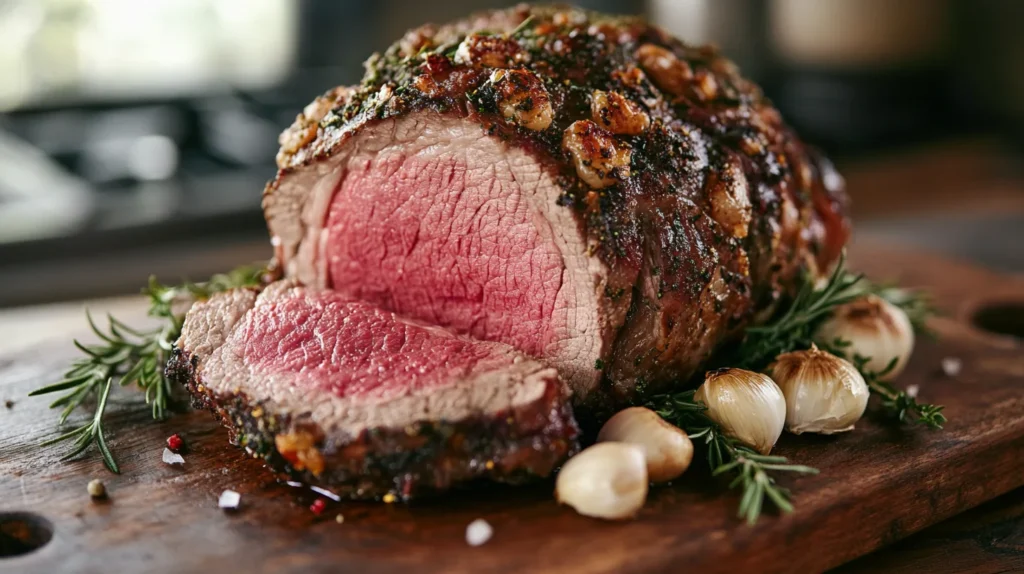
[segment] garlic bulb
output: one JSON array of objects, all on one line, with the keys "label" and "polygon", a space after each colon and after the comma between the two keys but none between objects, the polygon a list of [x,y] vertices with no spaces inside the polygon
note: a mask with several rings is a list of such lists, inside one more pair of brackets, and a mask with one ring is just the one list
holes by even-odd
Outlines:
[{"label": "garlic bulb", "polygon": [[678,477],[687,469],[693,459],[693,445],[685,431],[668,423],[652,410],[642,407],[632,407],[620,411],[605,423],[597,437],[598,442],[614,441],[632,444],[641,448],[645,456],[648,477],[651,482],[665,482]]},{"label": "garlic bulb", "polygon": [[898,376],[906,366],[914,345],[914,337],[912,325],[905,312],[877,295],[868,295],[837,308],[830,319],[820,326],[814,338],[823,345],[829,345],[838,339],[849,342],[850,346],[842,350],[851,359],[855,354],[869,359],[864,367],[868,372],[882,372],[895,357],[896,363],[893,369],[880,378],[889,381]]},{"label": "garlic bulb", "polygon": [[582,515],[608,519],[621,519],[631,517],[643,506],[648,488],[648,478],[644,453],[640,447],[622,442],[602,442],[587,448],[569,460],[562,468],[556,480],[556,497],[559,502],[571,506]]},{"label": "garlic bulb", "polygon": [[807,432],[813,433],[830,434],[852,430],[865,411],[869,396],[869,389],[862,375],[850,362],[812,346],[810,350],[790,352],[777,357],[769,370],[781,389],[786,401],[786,430],[796,434]]},{"label": "garlic bulb", "polygon": [[772,379],[762,374],[735,368],[727,368],[707,372],[705,380],[693,397],[708,406],[707,415],[722,427],[724,433],[737,439],[763,454],[769,453],[782,432],[786,416],[786,404],[782,392]]}]

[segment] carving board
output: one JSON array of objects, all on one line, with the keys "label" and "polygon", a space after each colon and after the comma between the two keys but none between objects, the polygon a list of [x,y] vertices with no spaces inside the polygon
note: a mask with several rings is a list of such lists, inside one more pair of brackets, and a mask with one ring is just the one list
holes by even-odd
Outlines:
[{"label": "carving board", "polygon": [[[227,444],[226,433],[208,413],[183,410],[165,422],[153,422],[138,393],[128,389],[113,392],[104,425],[123,474],[108,473],[97,455],[60,463],[61,448],[37,446],[58,433],[47,397],[27,398],[28,391],[57,379],[75,353],[70,341],[87,333],[81,304],[0,313],[0,526],[0,573],[237,571],[256,572],[551,572],[703,571],[812,572],[837,566],[1024,484],[1024,359],[1019,338],[983,330],[975,319],[998,331],[1019,330],[1024,318],[1024,281],[932,256],[861,243],[852,250],[852,265],[873,277],[928,288],[945,314],[933,322],[939,341],[920,341],[900,385],[919,385],[921,400],[945,404],[950,421],[942,431],[898,426],[884,419],[874,403],[854,432],[832,437],[784,435],[774,453],[820,468],[820,475],[783,479],[794,495],[795,513],[782,516],[767,514],[752,528],[735,517],[738,498],[697,463],[674,485],[654,488],[637,520],[615,523],[584,518],[553,502],[551,481],[521,488],[484,484],[412,505],[330,502],[319,517],[307,508],[316,495],[278,482],[260,463]],[[171,466],[160,461],[166,437],[179,432],[189,443],[185,466]],[[119,316],[129,323],[143,321],[144,302],[134,299],[95,304],[97,311],[115,305]],[[465,542],[465,526],[481,517],[494,527],[493,539],[479,548]],[[242,507],[233,513],[219,510],[216,499],[225,488],[241,492]],[[95,503],[85,492],[91,478],[105,480],[110,499]],[[963,370],[954,378],[941,373],[942,358],[959,357]],[[39,549],[13,557],[25,540]],[[80,411],[68,424],[81,423],[88,415]]]}]

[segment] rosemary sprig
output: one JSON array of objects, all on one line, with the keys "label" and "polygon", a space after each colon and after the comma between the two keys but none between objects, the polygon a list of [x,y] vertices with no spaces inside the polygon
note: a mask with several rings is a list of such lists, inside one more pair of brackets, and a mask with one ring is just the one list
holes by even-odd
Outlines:
[{"label": "rosemary sprig", "polygon": [[896,388],[890,383],[882,379],[895,368],[899,358],[893,358],[882,371],[873,371],[866,368],[871,359],[855,353],[851,357],[848,352],[849,342],[839,339],[824,346],[833,354],[850,360],[863,376],[871,392],[879,396],[883,407],[894,415],[901,422],[921,424],[933,429],[941,429],[947,419],[943,413],[944,406],[917,402],[916,398],[904,391]]},{"label": "rosemary sprig", "polygon": [[[815,343],[815,333],[839,306],[871,293],[882,297],[907,312],[916,332],[926,332],[926,318],[934,312],[929,300],[921,293],[870,283],[861,275],[851,273],[845,269],[845,254],[827,281],[819,286],[810,278],[805,278],[792,301],[765,324],[748,328],[739,344],[721,359],[721,365],[763,372],[778,354],[809,348]],[[784,457],[762,455],[723,433],[718,425],[705,414],[706,406],[694,400],[694,391],[653,397],[647,406],[671,423],[687,431],[692,439],[703,438],[712,475],[734,474],[730,488],[742,487],[743,492],[738,514],[752,524],[756,521],[767,498],[779,511],[788,512],[793,509],[787,490],[777,485],[772,473],[779,472],[814,474],[817,470],[808,466],[790,464]],[[942,406],[918,403],[914,397],[881,380],[897,363],[892,361],[881,373],[867,370],[868,358],[855,355],[850,359],[864,377],[871,391],[880,396],[882,406],[902,422],[913,422],[939,429],[946,420]],[[850,343],[839,340],[822,345],[837,355],[846,357],[844,350]]]},{"label": "rosemary sprig", "polygon": [[813,343],[817,343],[835,354],[851,360],[865,378],[871,391],[881,397],[882,407],[893,414],[902,422],[916,422],[938,429],[946,421],[942,406],[922,403],[886,382],[879,380],[888,370],[877,373],[866,370],[867,358],[855,356],[851,358],[842,350],[849,344],[843,341],[818,341],[813,337],[818,328],[839,306],[869,294],[875,294],[906,311],[917,334],[930,334],[926,324],[927,318],[934,313],[934,307],[923,293],[899,288],[889,285],[877,285],[867,281],[862,275],[850,273],[846,268],[843,256],[826,283],[816,287],[813,279],[805,278],[794,299],[785,310],[763,325],[748,328],[740,345],[724,359],[724,365],[762,372],[778,354],[809,348]]},{"label": "rosemary sprig", "polygon": [[75,438],[74,449],[60,460],[68,460],[77,456],[86,450],[94,440],[97,444],[105,464],[112,472],[119,473],[119,468],[107,446],[103,435],[102,418],[111,387],[112,379],[108,378],[104,384],[95,413],[91,422],[43,443],[40,446],[47,446],[70,439]]},{"label": "rosemary sprig", "polygon": [[766,498],[781,512],[791,512],[793,508],[788,490],[778,485],[771,473],[786,472],[801,474],[817,474],[819,470],[807,466],[790,464],[785,457],[762,455],[722,432],[720,426],[706,415],[706,405],[694,399],[694,390],[654,397],[648,405],[667,421],[685,430],[692,440],[703,439],[707,458],[713,476],[735,475],[728,488],[740,487],[743,492],[737,515],[753,525],[760,515]]},{"label": "rosemary sprig", "polygon": [[535,18],[532,14],[526,18],[513,30],[508,34],[508,38],[516,38],[526,30],[528,26],[534,22]]},{"label": "rosemary sprig", "polygon": [[264,265],[240,267],[226,274],[219,274],[202,283],[189,283],[179,286],[164,286],[152,278],[142,292],[149,297],[149,315],[162,320],[162,326],[153,330],[138,332],[108,314],[106,329],[99,328],[88,311],[86,317],[92,331],[101,341],[88,346],[76,340],[73,344],[85,355],[72,363],[62,380],[31,392],[30,396],[68,391],[51,404],[51,408],[64,407],[57,423],[62,426],[74,410],[90,399],[97,398],[92,422],[43,443],[46,446],[74,438],[74,447],[62,460],[77,457],[95,442],[108,469],[117,474],[119,468],[105,441],[102,420],[111,386],[115,380],[122,386],[134,384],[144,391],[145,401],[151,406],[153,419],[162,419],[166,414],[171,391],[170,383],[164,375],[164,368],[181,331],[187,305],[193,301],[207,298],[219,291],[259,284],[265,269]]},{"label": "rosemary sprig", "polygon": [[824,287],[817,288],[811,278],[805,278],[796,295],[785,311],[763,325],[748,328],[739,346],[729,357],[728,366],[760,371],[780,354],[810,347],[816,328],[839,306],[854,300],[863,295],[863,291],[857,288],[864,276],[849,273],[845,268],[845,253]]}]

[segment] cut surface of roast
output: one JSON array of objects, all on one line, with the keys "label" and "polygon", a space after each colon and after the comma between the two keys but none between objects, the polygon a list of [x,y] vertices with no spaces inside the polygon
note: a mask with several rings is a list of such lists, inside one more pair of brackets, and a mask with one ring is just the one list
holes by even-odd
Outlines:
[{"label": "cut surface of roast", "polygon": [[407,498],[481,476],[513,481],[547,475],[574,448],[576,435],[566,389],[555,370],[523,356],[505,344],[473,340],[436,327],[398,318],[394,314],[330,291],[311,292],[284,281],[268,286],[261,294],[253,290],[231,290],[194,305],[188,314],[169,373],[186,384],[198,404],[214,410],[233,432],[235,441],[281,470],[314,484],[323,484],[353,497],[376,497],[389,492]]}]

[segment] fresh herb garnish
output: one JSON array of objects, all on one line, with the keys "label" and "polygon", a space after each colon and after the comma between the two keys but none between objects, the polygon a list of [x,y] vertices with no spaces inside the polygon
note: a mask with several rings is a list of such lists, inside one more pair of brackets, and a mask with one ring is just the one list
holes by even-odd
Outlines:
[{"label": "fresh herb garnish", "polygon": [[791,512],[793,508],[788,490],[778,485],[771,473],[788,472],[799,474],[817,474],[818,470],[809,466],[789,464],[785,457],[764,455],[758,453],[722,432],[720,426],[706,415],[706,405],[694,399],[694,390],[675,394],[653,397],[648,406],[667,421],[685,430],[693,442],[702,439],[705,445],[707,460],[713,476],[734,475],[729,488],[741,487],[743,492],[737,515],[754,525],[760,515],[766,498],[780,511]]},{"label": "fresh herb garnish", "polygon": [[910,319],[916,334],[931,334],[925,322],[935,311],[928,297],[920,292],[873,284],[859,274],[853,274],[845,268],[845,254],[825,284],[816,288],[812,278],[805,278],[791,304],[766,324],[749,328],[737,349],[724,360],[726,365],[762,372],[780,354],[809,348],[815,342],[836,354],[851,360],[865,378],[871,391],[881,397],[883,407],[902,421],[919,422],[933,428],[940,428],[945,419],[940,405],[922,404],[890,384],[880,380],[895,364],[880,372],[872,372],[865,368],[869,358],[859,357],[847,357],[842,349],[850,344],[844,341],[818,341],[813,337],[819,326],[828,319],[837,307],[869,294],[878,295],[904,311]]},{"label": "fresh herb garnish", "polygon": [[[749,328],[740,343],[720,361],[722,365],[761,372],[780,354],[810,348],[815,342],[815,334],[822,323],[828,319],[836,308],[868,294],[877,294],[907,313],[916,332],[927,333],[926,320],[934,311],[929,300],[921,293],[869,283],[862,275],[851,273],[845,268],[845,254],[827,281],[817,286],[812,278],[805,278],[792,301],[765,324]],[[692,439],[703,438],[712,475],[735,474],[730,488],[741,486],[743,490],[738,514],[752,524],[762,512],[765,497],[778,509],[785,512],[793,510],[788,491],[777,485],[771,473],[784,472],[811,474],[818,472],[815,468],[791,464],[783,457],[761,455],[733,438],[724,435],[718,425],[705,414],[706,406],[693,399],[694,391],[653,397],[648,406],[669,422],[686,430]],[[900,421],[915,422],[939,429],[946,420],[942,406],[919,403],[913,397],[880,379],[896,365],[895,359],[881,373],[867,370],[868,358],[855,355],[849,359],[865,378],[870,390],[881,398],[881,405]],[[824,345],[834,354],[845,356],[842,349],[850,344],[841,340]]]},{"label": "fresh herb garnish", "polygon": [[850,358],[847,348],[850,342],[838,340],[826,345],[827,350],[836,355],[850,360],[863,376],[871,392],[879,396],[884,408],[891,413],[901,422],[907,422],[925,425],[933,429],[941,429],[947,419],[942,412],[945,406],[939,405],[918,403],[916,399],[905,391],[898,389],[888,382],[882,379],[895,368],[898,362],[898,357],[894,357],[882,371],[872,371],[867,368],[870,358],[855,353]]},{"label": "fresh herb garnish", "polygon": [[153,419],[162,419],[166,413],[171,391],[170,383],[165,376],[164,369],[181,329],[189,302],[208,298],[215,293],[233,288],[258,285],[265,271],[265,265],[242,266],[226,274],[219,274],[202,283],[189,283],[179,286],[164,286],[151,277],[149,284],[142,292],[149,297],[149,315],[162,320],[162,327],[148,331],[137,331],[108,315],[106,329],[99,328],[87,311],[87,320],[92,330],[100,340],[98,344],[87,345],[75,340],[74,345],[85,354],[73,363],[61,381],[33,391],[30,396],[69,391],[51,404],[51,408],[63,407],[57,425],[63,425],[71,413],[89,399],[97,397],[92,422],[43,443],[49,445],[75,438],[74,447],[62,460],[73,458],[79,455],[95,442],[108,469],[117,474],[119,468],[105,441],[102,420],[112,383],[116,381],[123,387],[134,383],[145,392],[145,402],[151,406]]},{"label": "fresh herb garnish", "polygon": [[861,297],[864,293],[858,286],[863,280],[863,276],[849,273],[845,268],[845,257],[844,253],[826,284],[818,289],[810,276],[804,279],[793,300],[784,311],[765,324],[748,328],[740,344],[725,362],[728,366],[757,371],[763,370],[776,356],[793,351],[810,348],[816,330],[831,314],[837,307]]},{"label": "fresh herb garnish", "polygon": [[508,38],[515,38],[521,34],[527,29],[529,25],[533,23],[535,19],[534,15],[531,15],[526,18],[513,30],[508,34]]}]

